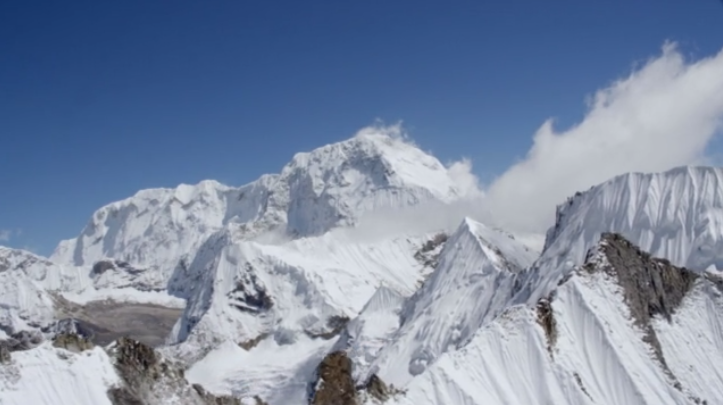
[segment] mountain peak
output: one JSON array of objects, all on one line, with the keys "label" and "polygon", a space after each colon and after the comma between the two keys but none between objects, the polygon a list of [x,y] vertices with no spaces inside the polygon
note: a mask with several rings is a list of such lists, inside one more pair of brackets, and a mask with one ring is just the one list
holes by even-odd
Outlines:
[{"label": "mountain peak", "polygon": [[394,129],[380,128],[366,128],[350,139],[320,147],[312,151],[296,154],[290,163],[284,167],[280,176],[291,178],[301,173],[310,177],[314,182],[315,190],[352,187],[356,191],[364,191],[364,188],[398,188],[409,187],[424,188],[435,197],[447,200],[457,197],[461,192],[442,163],[434,157],[424,152]]},{"label": "mountain peak", "polygon": [[56,262],[90,267],[99,260],[116,259],[130,263],[134,268],[145,269],[126,281],[162,290],[180,265],[193,258],[187,255],[203,244],[213,233],[229,229],[236,238],[251,240],[270,233],[296,238],[319,235],[336,227],[355,226],[362,215],[380,209],[397,209],[429,201],[449,202],[464,196],[464,188],[457,183],[456,176],[434,157],[422,151],[402,136],[399,127],[364,129],[349,139],[320,147],[309,152],[299,153],[276,174],[262,176],[257,180],[240,187],[228,187],[210,179],[194,185],[182,184],[175,188],[144,189],[127,199],[109,204],[96,212],[78,238],[60,243],[52,257]]},{"label": "mountain peak", "polygon": [[626,301],[631,309],[631,314],[641,326],[647,326],[654,315],[663,315],[666,319],[670,320],[673,313],[700,275],[683,267],[674,266],[667,260],[653,257],[619,234],[606,232],[602,234],[599,244],[588,253],[588,258],[582,269],[590,272],[601,271],[616,278],[623,291]]}]

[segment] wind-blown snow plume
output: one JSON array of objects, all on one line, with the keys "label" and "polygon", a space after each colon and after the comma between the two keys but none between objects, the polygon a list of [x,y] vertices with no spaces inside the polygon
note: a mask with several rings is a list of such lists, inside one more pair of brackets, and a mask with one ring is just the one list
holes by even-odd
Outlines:
[{"label": "wind-blown snow plume", "polygon": [[535,134],[533,144],[525,159],[511,167],[491,184],[487,194],[490,208],[502,225],[524,231],[542,231],[553,222],[555,205],[577,191],[581,191],[617,175],[633,171],[649,172],[666,170],[676,166],[697,163],[706,160],[706,146],[721,128],[723,116],[723,50],[714,56],[697,60],[687,60],[673,43],[665,43],[660,55],[648,61],[629,75],[596,92],[590,103],[589,110],[580,124],[558,133],[550,120],[546,121]]}]

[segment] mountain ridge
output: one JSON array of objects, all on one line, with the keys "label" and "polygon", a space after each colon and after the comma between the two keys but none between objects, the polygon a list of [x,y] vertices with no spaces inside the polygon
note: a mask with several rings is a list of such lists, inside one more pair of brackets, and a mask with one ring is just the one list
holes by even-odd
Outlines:
[{"label": "mountain ridge", "polygon": [[[0,247],[0,275],[6,288],[0,296],[0,337],[52,325],[61,312],[104,301],[165,303],[183,311],[157,353],[180,364],[186,381],[204,388],[197,393],[231,396],[247,404],[262,400],[271,405],[308,402],[310,398],[352,398],[360,405],[377,405],[382,397],[390,404],[442,404],[481,405],[481,399],[495,403],[604,403],[683,404],[717,400],[723,389],[719,368],[706,356],[723,361],[716,330],[723,330],[723,280],[706,272],[719,267],[718,243],[723,239],[723,168],[680,167],[663,173],[621,175],[574,196],[560,206],[541,253],[535,252],[507,232],[466,217],[455,228],[407,226],[401,214],[429,203],[431,216],[470,196],[459,175],[397,134],[369,129],[348,140],[295,155],[279,172],[237,188],[210,181],[173,188],[144,190],[97,210],[77,239],[61,242],[51,260]],[[0,384],[26,390],[30,367],[45,362],[64,374],[73,371],[62,349],[45,344],[8,355],[13,367],[0,365]],[[92,395],[104,395],[112,381],[108,355],[96,349],[86,366],[106,373]],[[339,371],[343,384],[329,384],[323,396],[309,395],[320,388],[319,372],[330,378]],[[678,291],[675,265],[694,269]],[[44,376],[43,387],[53,387],[66,376]],[[646,283],[661,287],[648,294],[638,289]],[[384,211],[381,217],[365,224],[366,215]],[[609,245],[625,259],[616,261]],[[351,385],[360,393],[348,396]]]}]

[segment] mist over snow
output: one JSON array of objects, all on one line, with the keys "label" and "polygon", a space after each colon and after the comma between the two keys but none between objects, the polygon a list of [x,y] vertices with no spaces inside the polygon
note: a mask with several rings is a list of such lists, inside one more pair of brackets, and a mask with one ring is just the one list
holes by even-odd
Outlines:
[{"label": "mist over snow", "polygon": [[533,137],[533,144],[523,160],[515,164],[493,181],[487,191],[487,205],[500,225],[522,231],[543,232],[554,221],[554,207],[576,191],[583,191],[614,176],[628,172],[654,172],[666,170],[676,166],[707,162],[706,147],[720,131],[723,117],[723,50],[714,56],[693,60],[684,56],[675,43],[665,43],[659,55],[647,61],[628,75],[597,91],[589,102],[589,109],[580,123],[564,131],[555,130],[552,119],[545,122]]},{"label": "mist over snow", "polygon": [[[400,210],[384,210],[366,214],[355,228],[335,231],[352,238],[370,239],[403,229],[412,229],[419,232],[453,229],[467,216],[511,232],[539,250],[544,232],[553,224],[555,207],[576,192],[586,190],[615,176],[630,172],[661,172],[678,166],[711,163],[706,148],[723,127],[723,51],[713,56],[697,59],[686,58],[676,43],[668,42],[663,45],[661,53],[635,66],[629,74],[596,91],[587,101],[588,109],[581,122],[565,130],[555,129],[553,118],[544,122],[532,138],[533,142],[525,157],[505,170],[488,185],[482,185],[473,170],[473,163],[466,158],[446,164],[447,172],[466,197],[451,203],[432,202]],[[359,131],[357,135],[384,134],[396,140],[415,145],[401,123],[388,126],[377,123]]]}]

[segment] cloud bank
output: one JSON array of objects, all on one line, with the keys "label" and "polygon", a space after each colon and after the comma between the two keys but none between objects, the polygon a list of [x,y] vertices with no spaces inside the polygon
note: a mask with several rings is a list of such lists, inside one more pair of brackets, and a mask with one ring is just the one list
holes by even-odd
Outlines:
[{"label": "cloud bank", "polygon": [[648,61],[629,75],[596,92],[589,103],[589,109],[580,123],[566,131],[556,132],[551,119],[544,123],[533,137],[533,144],[523,160],[515,164],[494,180],[486,192],[486,203],[497,225],[513,230],[532,232],[543,232],[553,223],[555,206],[577,191],[582,191],[625,172],[650,172],[663,171],[676,166],[707,162],[706,147],[720,130],[723,119],[723,51],[714,56],[697,60],[687,60],[674,43],[666,43],[658,56]]},{"label": "cloud bank", "polygon": [[[382,235],[401,230],[423,232],[455,228],[464,217],[470,217],[511,232],[538,248],[542,241],[539,237],[554,223],[555,207],[573,194],[628,172],[660,172],[682,165],[711,163],[706,148],[723,127],[723,51],[713,56],[696,60],[686,59],[674,43],[665,43],[661,53],[634,69],[627,75],[598,90],[588,101],[588,109],[580,123],[566,130],[555,130],[552,119],[544,122],[532,138],[533,142],[525,158],[510,167],[483,190],[472,170],[471,161],[464,159],[447,165],[449,173],[466,193],[467,197],[462,201],[447,205],[439,203],[427,204],[395,212],[377,212],[366,215],[350,236],[363,239],[373,239]],[[401,124],[385,129],[397,137],[411,143]],[[369,130],[381,131],[379,125]]]},{"label": "cloud bank", "polygon": [[[492,226],[504,229],[533,248],[540,248],[543,241],[541,235],[553,224],[555,207],[577,191],[583,191],[617,175],[629,172],[657,172],[688,164],[710,163],[705,149],[723,126],[723,51],[713,56],[696,60],[686,59],[674,43],[666,43],[658,55],[632,70],[630,74],[595,92],[588,102],[588,109],[580,123],[566,130],[555,130],[552,120],[545,121],[534,135],[532,145],[524,159],[511,166],[485,188],[481,187],[468,158],[446,164],[449,175],[465,194],[465,198],[450,204],[431,202],[399,210],[379,210],[365,214],[355,227],[335,230],[336,236],[362,242],[375,240],[398,232],[419,233],[455,230],[464,217],[471,217]],[[358,132],[357,136],[380,133],[414,145],[401,123],[388,125],[379,122]]]}]

